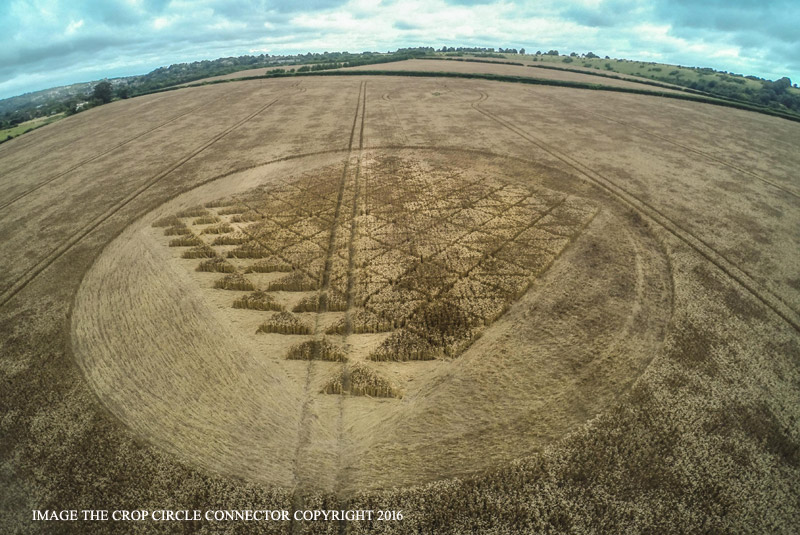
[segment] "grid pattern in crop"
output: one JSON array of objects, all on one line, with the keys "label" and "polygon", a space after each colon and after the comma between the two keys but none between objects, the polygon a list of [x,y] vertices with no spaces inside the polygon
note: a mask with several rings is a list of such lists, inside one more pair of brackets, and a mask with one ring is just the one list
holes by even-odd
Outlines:
[{"label": "grid pattern in crop", "polygon": [[[163,227],[167,245],[185,248],[182,257],[199,260],[196,270],[220,272],[214,291],[231,291],[231,306],[265,317],[259,332],[295,336],[298,340],[285,357],[310,361],[325,352],[307,350],[323,342],[336,344],[336,359],[317,359],[363,371],[368,368],[383,382],[374,366],[381,363],[456,358],[510,307],[552,263],[593,217],[597,209],[581,198],[544,188],[511,184],[487,175],[434,167],[414,159],[388,156],[366,160],[345,170],[330,168],[260,187],[202,206],[191,207],[153,224]],[[366,354],[348,355],[350,337],[371,336],[372,346]],[[387,383],[387,387],[369,391],[396,393],[399,389]],[[253,274],[270,274],[269,280],[258,283]],[[327,392],[340,393],[342,388],[329,388]]]}]

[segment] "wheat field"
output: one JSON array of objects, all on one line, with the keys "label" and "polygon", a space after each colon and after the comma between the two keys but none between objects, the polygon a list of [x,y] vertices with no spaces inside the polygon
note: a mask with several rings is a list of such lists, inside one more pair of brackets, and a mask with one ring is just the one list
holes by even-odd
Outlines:
[{"label": "wheat field", "polygon": [[[268,533],[663,532],[791,532],[800,514],[797,485],[800,478],[800,239],[799,124],[746,111],[641,95],[450,78],[352,75],[243,81],[188,88],[116,102],[68,118],[0,145],[0,286],[0,402],[2,531],[31,533],[48,527],[29,522],[30,510],[67,502],[77,508],[108,502],[119,508],[402,509],[403,521],[295,522],[257,526]],[[240,532],[254,527],[232,524],[184,526],[202,532]],[[130,529],[168,532],[176,526],[147,524]],[[83,532],[85,526],[64,524],[65,531]]]}]

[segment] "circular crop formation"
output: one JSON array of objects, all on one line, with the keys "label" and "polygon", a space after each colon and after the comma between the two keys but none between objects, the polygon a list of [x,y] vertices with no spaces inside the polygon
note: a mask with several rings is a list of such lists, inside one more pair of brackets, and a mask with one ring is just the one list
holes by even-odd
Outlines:
[{"label": "circular crop formation", "polygon": [[[266,166],[213,182],[170,202],[130,228],[108,247],[84,280],[73,313],[73,344],[86,376],[108,408],[135,431],[189,461],[214,470],[273,484],[343,490],[415,483],[479,471],[537,449],[598,412],[641,372],[663,337],[670,301],[667,263],[652,237],[599,200],[585,198],[574,184],[556,185],[543,168],[487,155],[392,150]],[[576,318],[577,310],[593,317]]]},{"label": "circular crop formation", "polygon": [[[347,362],[321,392],[399,398],[402,392],[368,364],[384,361],[404,362],[457,357],[521,295],[539,274],[545,270],[597,212],[594,206],[580,199],[541,188],[537,190],[482,179],[462,180],[439,173],[416,174],[396,158],[380,162],[379,180],[365,187],[334,172],[287,181],[279,187],[260,187],[171,214],[152,223],[155,228],[164,228],[164,245],[183,248],[180,258],[197,260],[194,270],[220,274],[206,291],[231,290],[231,308],[250,310],[263,321],[255,333],[274,334],[275,352],[289,359]],[[342,345],[334,339],[343,338],[348,344]]]}]

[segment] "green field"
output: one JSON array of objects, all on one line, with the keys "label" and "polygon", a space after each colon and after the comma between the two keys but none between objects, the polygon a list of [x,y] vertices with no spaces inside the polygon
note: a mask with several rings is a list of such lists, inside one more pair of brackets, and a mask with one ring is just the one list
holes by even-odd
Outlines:
[{"label": "green field", "polygon": [[[526,59],[571,67],[580,67],[591,68],[623,74],[639,76],[655,80],[684,86],[702,80],[708,81],[716,80],[720,83],[732,83],[757,90],[761,88],[761,82],[738,75],[727,74],[709,69],[685,67],[676,65],[620,59],[588,58],[563,56],[535,55],[526,55]],[[568,58],[573,60],[570,62],[564,62]]]},{"label": "green field", "polygon": [[529,64],[541,63],[548,67],[582,70],[590,69],[609,74],[631,75],[702,91],[716,96],[768,106],[777,109],[795,110],[800,99],[800,89],[791,86],[783,88],[779,87],[781,82],[765,80],[756,77],[718,71],[710,68],[688,67],[661,63],[597,57],[592,58],[579,56],[538,54],[502,54],[508,60]]},{"label": "green field", "polygon": [[65,113],[61,113],[43,117],[42,117],[23,122],[11,128],[0,130],[0,140],[5,140],[16,137],[31,130],[44,126],[64,117]]}]

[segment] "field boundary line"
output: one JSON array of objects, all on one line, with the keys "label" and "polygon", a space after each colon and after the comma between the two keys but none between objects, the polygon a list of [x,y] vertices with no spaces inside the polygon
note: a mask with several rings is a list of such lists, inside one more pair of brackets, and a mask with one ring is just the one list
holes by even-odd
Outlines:
[{"label": "field boundary line", "polygon": [[247,122],[279,101],[285,95],[281,95],[271,101],[243,119],[219,133],[184,157],[149,179],[135,191],[91,221],[48,255],[23,273],[18,279],[5,289],[0,297],[0,307],[5,304],[49,266],[84,238],[88,234],[139,196],[168,175],[205,150],[237,128]]},{"label": "field boundary line", "polygon": [[298,73],[252,76],[192,84],[179,87],[163,88],[148,94],[213,84],[258,80],[263,79],[320,76],[395,76],[435,78],[440,77],[474,79],[510,83],[519,83],[531,85],[543,85],[576,89],[618,92],[675,99],[719,106],[759,113],[795,122],[800,122],[800,115],[786,114],[769,108],[727,99],[682,92],[674,90],[668,91],[656,91],[645,89],[612,86],[595,83],[566,81],[522,76],[498,75],[483,73],[466,73],[447,71],[423,71],[359,70],[333,70],[329,71],[314,71]]},{"label": "field boundary line", "polygon": [[43,181],[32,188],[1,204],[0,205],[0,210],[3,210],[12,204],[52,182],[91,162],[95,161],[127,144],[137,140],[142,137],[179,119],[213,103],[225,97],[227,95],[221,95],[172,118],[116,145],[100,153],[81,161],[68,169],[49,178]]},{"label": "field boundary line", "polygon": [[594,183],[637,211],[643,214],[682,241],[721,270],[798,331],[800,331],[800,320],[796,311],[784,303],[769,290],[763,287],[746,272],[734,264],[704,241],[685,229],[652,205],[629,192],[603,175],[555,149],[539,139],[509,122],[479,107],[479,103],[487,99],[488,95],[482,92],[481,98],[470,103],[474,109],[574,169]]},{"label": "field boundary line", "polygon": [[611,71],[613,74],[607,72],[575,68],[562,67],[554,65],[535,64],[510,61],[498,61],[474,58],[431,57],[425,56],[413,59],[427,60],[456,61],[471,63],[476,63],[530,67],[537,69],[551,70],[560,71],[631,82],[646,85],[652,86],[705,96],[715,96],[710,93],[682,86],[647,78],[615,71]]}]

